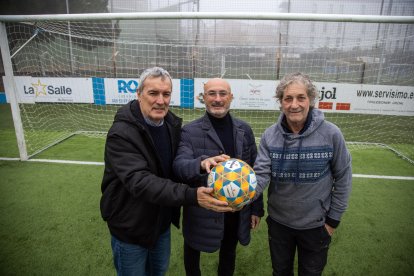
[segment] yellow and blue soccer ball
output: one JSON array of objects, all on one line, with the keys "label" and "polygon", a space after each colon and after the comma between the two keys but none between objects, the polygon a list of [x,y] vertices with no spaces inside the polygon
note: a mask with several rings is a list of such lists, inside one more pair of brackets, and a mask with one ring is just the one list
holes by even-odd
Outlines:
[{"label": "yellow and blue soccer ball", "polygon": [[232,158],[217,164],[211,171],[208,177],[207,184],[214,189],[213,196],[219,200],[228,202],[230,207],[239,208],[249,203],[252,199],[254,197],[257,184],[256,175],[253,169],[245,162],[241,160]]}]

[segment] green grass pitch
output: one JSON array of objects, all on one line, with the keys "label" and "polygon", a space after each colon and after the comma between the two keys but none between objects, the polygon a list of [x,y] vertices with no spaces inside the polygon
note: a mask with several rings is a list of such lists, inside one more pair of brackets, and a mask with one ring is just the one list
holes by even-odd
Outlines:
[{"label": "green grass pitch", "polygon": [[[111,253],[109,235],[106,225],[101,219],[99,210],[100,186],[104,166],[39,163],[35,162],[0,161],[0,275],[115,275]],[[354,178],[349,208],[343,218],[340,226],[334,234],[324,275],[410,275],[414,269],[414,180],[402,180]],[[360,174],[406,176],[414,176],[414,166],[388,150],[381,148],[350,148],[353,159],[353,173]],[[263,219],[258,229],[252,232],[252,241],[247,247],[238,246],[235,276],[250,275],[271,275],[271,266],[267,240],[267,225]],[[40,154],[35,158],[63,159],[91,161],[102,161],[104,139],[77,135],[54,147]],[[6,105],[0,105],[0,157],[17,157],[18,153],[10,114]],[[184,275],[183,260],[183,240],[181,230],[172,229],[172,252],[168,276]],[[203,275],[216,275],[218,257],[217,253],[203,254],[201,262]]]}]

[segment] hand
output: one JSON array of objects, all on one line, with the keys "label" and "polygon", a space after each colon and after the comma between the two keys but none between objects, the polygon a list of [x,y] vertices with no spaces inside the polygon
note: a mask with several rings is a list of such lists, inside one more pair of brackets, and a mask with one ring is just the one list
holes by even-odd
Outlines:
[{"label": "hand", "polygon": [[213,192],[213,188],[199,187],[197,190],[197,198],[198,204],[202,207],[206,209],[212,210],[216,212],[231,212],[234,210],[230,207],[229,207],[227,202],[221,201],[214,198],[211,194]]},{"label": "hand", "polygon": [[223,154],[216,156],[207,158],[202,161],[200,165],[202,170],[204,170],[208,173],[210,173],[210,168],[216,166],[217,164],[218,163],[229,159],[230,157],[230,156]]},{"label": "hand", "polygon": [[261,219],[259,219],[261,218],[255,215],[251,215],[251,229],[254,229],[259,226],[260,222]]},{"label": "hand", "polygon": [[237,207],[232,207],[232,211],[235,212],[241,211],[243,209],[244,205],[243,206]]},{"label": "hand", "polygon": [[335,230],[336,229],[332,227],[327,224],[325,224],[325,228],[330,236],[332,236]]}]

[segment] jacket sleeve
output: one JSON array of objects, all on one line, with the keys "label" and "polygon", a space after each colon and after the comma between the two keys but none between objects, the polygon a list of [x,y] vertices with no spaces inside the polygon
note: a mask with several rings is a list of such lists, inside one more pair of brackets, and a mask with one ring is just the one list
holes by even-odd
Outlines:
[{"label": "jacket sleeve", "polygon": [[331,205],[328,213],[327,224],[333,224],[331,226],[335,227],[338,225],[342,215],[345,211],[348,205],[348,201],[351,190],[352,184],[351,156],[345,145],[345,141],[342,134],[338,128],[337,130],[333,135],[333,139],[334,153],[331,165],[332,175],[334,179],[333,188],[331,195]]},{"label": "jacket sleeve", "polygon": [[257,179],[257,183],[255,200],[262,194],[269,184],[271,175],[271,160],[269,155],[269,151],[266,139],[266,135],[267,131],[265,131],[262,136],[259,145],[258,154],[255,163],[254,168],[256,175]]},{"label": "jacket sleeve", "polygon": [[[254,163],[257,157],[257,148],[255,139],[254,134],[250,127],[247,133],[248,137],[247,141],[248,141],[247,146],[249,149],[250,157],[249,155],[249,160],[250,160],[249,164],[252,168],[254,167]],[[251,214],[259,217],[263,217],[264,216],[264,212],[263,195],[261,194],[252,202],[251,207]]]},{"label": "jacket sleeve", "polygon": [[256,199],[252,202],[251,207],[251,214],[259,217],[263,217],[264,215],[264,207],[263,198],[263,194],[261,194],[257,197],[254,198]]},{"label": "jacket sleeve", "polygon": [[109,131],[107,138],[105,149],[105,169],[113,172],[105,175],[112,175],[119,180],[125,189],[135,198],[157,204],[167,206],[179,206],[185,204],[197,205],[197,197],[196,190],[184,184],[174,182],[169,179],[157,176],[156,172],[152,172],[147,160],[149,157],[148,153],[144,153],[142,147],[139,143],[145,144],[145,137],[138,135],[136,131],[131,130],[131,127],[119,124]]},{"label": "jacket sleeve", "polygon": [[255,161],[257,157],[257,148],[255,139],[254,134],[251,128],[249,126],[247,133],[247,147],[249,150],[248,163],[253,169]]},{"label": "jacket sleeve", "polygon": [[181,181],[193,187],[205,186],[207,179],[207,174],[202,172],[201,171],[201,161],[209,157],[203,155],[195,157],[195,155],[192,140],[192,135],[190,131],[184,127],[181,134],[181,141],[178,148],[176,157],[173,163],[173,170],[177,178]]}]

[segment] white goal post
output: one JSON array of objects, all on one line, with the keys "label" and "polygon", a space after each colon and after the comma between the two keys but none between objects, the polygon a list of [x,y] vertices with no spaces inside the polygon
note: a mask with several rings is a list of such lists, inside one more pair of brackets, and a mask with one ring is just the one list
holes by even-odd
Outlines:
[{"label": "white goal post", "polygon": [[235,96],[232,106],[232,113],[250,123],[258,140],[266,128],[275,122],[279,112],[279,106],[273,97],[277,83],[286,73],[300,71],[311,76],[321,91],[317,107],[324,110],[326,117],[340,127],[348,144],[357,147],[386,147],[414,164],[414,16],[384,16],[333,14],[210,12],[142,12],[134,13],[35,15],[14,16],[0,15],[0,42],[4,72],[3,80],[7,99],[11,106],[21,160],[26,160],[75,135],[86,135],[90,137],[104,137],[119,106],[134,98],[139,74],[149,66],[162,66],[170,72],[173,78],[173,91],[172,110],[187,122],[200,116],[204,111],[200,95],[202,84],[208,78],[221,76],[229,81]]}]

